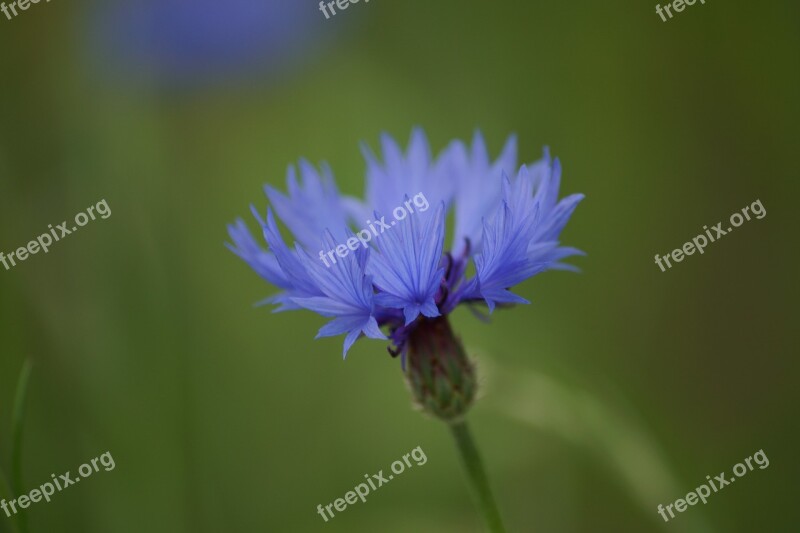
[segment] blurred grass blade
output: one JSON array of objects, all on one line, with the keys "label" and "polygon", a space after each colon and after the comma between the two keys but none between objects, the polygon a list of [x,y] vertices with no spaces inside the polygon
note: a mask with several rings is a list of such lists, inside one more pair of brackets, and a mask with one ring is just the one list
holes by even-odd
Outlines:
[{"label": "blurred grass blade", "polygon": [[[0,469],[0,500],[10,501],[16,499],[12,492],[6,476],[4,472]],[[17,520],[12,519],[9,521],[3,521],[4,524],[9,524],[8,528],[14,533],[21,533],[21,532],[17,524]],[[2,531],[6,530],[5,525]]]},{"label": "blurred grass blade", "polygon": [[[14,401],[12,417],[11,469],[11,490],[15,496],[23,493],[22,464],[22,443],[25,406],[28,386],[32,369],[32,361],[26,358],[21,369]],[[23,510],[19,509],[18,515],[19,523],[19,528],[22,533],[27,533],[27,518]]]},{"label": "blurred grass blade", "polygon": [[26,397],[28,385],[32,368],[32,362],[27,358],[23,364],[19,378],[13,407],[12,430],[12,445],[11,450],[12,472],[11,487],[15,494],[21,494],[22,488],[22,470],[21,463],[22,445],[23,423]]},{"label": "blurred grass blade", "polygon": [[[575,390],[548,376],[533,372],[503,370],[482,355],[481,364],[485,374],[494,384],[487,383],[486,389],[491,389],[490,402],[497,411],[544,433],[556,436],[595,455],[596,460],[611,467],[620,484],[627,489],[631,498],[647,515],[653,517],[654,529],[667,526],[655,511],[658,502],[669,503],[685,494],[692,485],[679,482],[661,451],[657,441],[638,423],[635,417],[616,405],[606,402],[584,390]],[[669,530],[696,533],[710,533],[713,529],[699,512],[694,512],[690,516],[682,517],[680,523],[668,524]]]}]

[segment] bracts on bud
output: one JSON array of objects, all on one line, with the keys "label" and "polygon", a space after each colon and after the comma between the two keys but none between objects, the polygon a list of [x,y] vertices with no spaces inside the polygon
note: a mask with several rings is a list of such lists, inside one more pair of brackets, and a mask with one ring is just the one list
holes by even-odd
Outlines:
[{"label": "bracts on bud", "polygon": [[442,316],[431,319],[422,319],[410,334],[407,345],[406,380],[418,407],[427,413],[448,423],[455,423],[462,419],[474,401],[477,386],[474,367],[467,357],[462,344],[454,335],[446,317]]}]

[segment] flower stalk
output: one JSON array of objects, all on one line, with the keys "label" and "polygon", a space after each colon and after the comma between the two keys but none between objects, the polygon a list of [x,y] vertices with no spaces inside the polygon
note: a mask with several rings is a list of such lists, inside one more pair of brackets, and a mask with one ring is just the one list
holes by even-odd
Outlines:
[{"label": "flower stalk", "polygon": [[504,528],[498,508],[493,496],[479,453],[466,422],[462,421],[449,425],[455,440],[463,464],[467,473],[474,496],[489,531],[493,533],[504,533]]},{"label": "flower stalk", "polygon": [[505,531],[477,448],[466,423],[465,417],[475,398],[477,383],[474,366],[469,360],[461,342],[454,334],[446,317],[442,316],[431,319],[419,319],[409,337],[406,374],[406,379],[417,406],[426,413],[447,423],[453,435],[476,502],[490,532],[501,533]]}]

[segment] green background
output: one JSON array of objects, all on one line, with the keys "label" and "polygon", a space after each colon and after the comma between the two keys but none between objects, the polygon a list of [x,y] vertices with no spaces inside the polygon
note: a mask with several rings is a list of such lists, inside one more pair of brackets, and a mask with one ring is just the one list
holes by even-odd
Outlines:
[{"label": "green background", "polygon": [[[495,156],[509,133],[518,133],[521,160],[534,161],[548,144],[565,166],[561,192],[587,194],[562,237],[589,254],[574,261],[583,273],[545,272],[517,288],[533,305],[498,311],[489,325],[458,309],[452,324],[477,361],[483,389],[470,418],[509,531],[795,531],[798,518],[797,343],[797,182],[800,9],[794,2],[698,2],[664,24],[654,12],[654,2],[374,1],[335,16],[300,64],[263,79],[220,79],[214,87],[157,91],[146,79],[108,79],[86,53],[86,26],[96,6],[69,2],[39,4],[12,21],[0,19],[0,246],[6,254],[105,197],[113,216],[98,220],[0,275],[0,466],[9,471],[11,408],[17,376],[25,356],[34,361],[25,420],[23,469],[26,491],[109,450],[117,466],[28,509],[31,532],[379,531],[394,532],[481,531],[447,428],[412,410],[398,364],[380,341],[360,340],[343,363],[340,338],[312,340],[323,319],[308,312],[274,314],[251,305],[274,291],[224,246],[227,224],[240,215],[252,226],[249,203],[265,208],[262,183],[283,187],[286,166],[301,157],[330,162],[344,193],[361,195],[364,170],[359,141],[375,146],[383,130],[405,143],[413,125],[423,126],[436,150],[481,128]],[[315,512],[418,445],[429,459],[326,523]],[[652,262],[758,198],[768,212],[664,273]],[[771,462],[665,524],[655,510],[667,504],[761,449]]]}]

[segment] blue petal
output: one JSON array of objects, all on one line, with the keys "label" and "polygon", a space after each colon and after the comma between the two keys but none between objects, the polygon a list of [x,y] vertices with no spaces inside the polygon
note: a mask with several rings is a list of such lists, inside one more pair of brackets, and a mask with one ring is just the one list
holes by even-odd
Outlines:
[{"label": "blue petal", "polygon": [[481,133],[477,130],[473,138],[471,153],[467,153],[466,147],[460,142],[452,143],[447,153],[450,160],[447,167],[453,181],[457,183],[455,194],[455,229],[453,241],[453,253],[458,257],[464,250],[468,238],[471,245],[471,254],[479,252],[482,245],[482,220],[493,214],[502,199],[502,175],[515,171],[517,163],[517,145],[515,135],[509,137],[499,158],[493,164],[489,159],[488,151]]},{"label": "blue petal", "polygon": [[272,284],[282,288],[287,288],[291,285],[283,273],[274,255],[266,250],[256,242],[243,220],[237,219],[235,224],[228,225],[228,232],[234,244],[225,243],[226,247],[242,259],[262,277]]},{"label": "blue petal", "polygon": [[558,240],[560,233],[583,195],[572,195],[558,202],[558,191],[560,180],[561,168],[558,160],[551,164],[546,150],[544,160],[528,169],[524,165],[513,182],[507,178],[503,178],[503,205],[491,220],[484,221],[483,248],[475,258],[476,276],[463,287],[462,299],[484,298],[491,312],[497,303],[524,303],[521,298],[507,290],[532,276],[548,269],[570,269],[571,267],[560,262],[564,258],[581,253],[575,249],[560,247]]},{"label": "blue petal", "polygon": [[440,286],[445,269],[438,267],[441,261],[444,235],[444,204],[440,203],[433,216],[420,228],[420,223],[413,214],[384,233],[378,235],[375,240],[379,253],[374,254],[366,270],[374,277],[375,283],[383,294],[378,296],[381,306],[395,308],[403,308],[407,324],[413,321],[424,308],[428,316],[434,316],[431,306],[436,307],[434,297]]},{"label": "blue petal", "polygon": [[297,256],[287,247],[282,238],[271,210],[268,208],[266,224],[254,208],[253,213],[261,224],[265,238],[275,256],[280,267],[289,282],[288,291],[291,297],[305,297],[318,296],[323,294],[319,287],[306,275],[303,267]]},{"label": "blue petal", "polygon": [[294,167],[290,166],[287,171],[287,180],[288,196],[267,185],[265,191],[278,216],[290,230],[298,241],[311,250],[319,245],[319,237],[327,228],[338,241],[345,236],[347,228],[347,218],[344,204],[339,194],[329,167],[323,163],[321,175],[307,160],[300,160],[300,172],[302,179],[302,185],[297,183],[297,174]]},{"label": "blue petal", "polygon": [[[372,277],[365,274],[365,268],[370,251],[360,248],[344,257],[338,257],[336,263],[325,266],[323,262],[308,255],[300,245],[296,245],[296,253],[307,275],[322,292],[325,296],[304,298],[292,298],[293,303],[322,315],[336,318],[320,330],[318,336],[326,336],[347,333],[344,345],[344,355],[361,333],[374,338],[387,338],[380,332],[374,314],[374,302]],[[323,241],[328,248],[335,248],[336,244],[332,234],[326,231]]]},{"label": "blue petal", "polygon": [[316,338],[334,336],[347,333],[343,348],[343,359],[350,348],[362,333],[371,338],[385,340],[386,336],[381,332],[375,319],[371,318],[365,323],[358,317],[339,317],[324,325],[319,331]]},{"label": "blue petal", "polygon": [[[445,172],[444,155],[438,160],[433,160],[427,139],[422,129],[416,128],[412,133],[408,148],[405,154],[395,140],[387,134],[382,134],[381,141],[383,160],[382,164],[368,147],[362,144],[362,151],[367,163],[366,203],[361,203],[351,200],[347,205],[349,214],[358,220],[366,220],[374,211],[389,214],[396,208],[401,207],[405,196],[413,197],[421,193],[431,206],[443,202],[449,206],[456,185]],[[428,208],[424,212],[416,210],[422,223],[432,216]]]},{"label": "blue petal", "polygon": [[500,211],[491,223],[484,223],[484,249],[475,259],[477,281],[473,297],[480,295],[485,299],[492,311],[495,301],[501,302],[504,300],[496,300],[499,295],[505,295],[505,290],[544,270],[547,265],[529,261],[527,251],[529,239],[526,231],[536,213],[527,213],[515,217],[507,203],[504,204]]},{"label": "blue petal", "polygon": [[505,289],[493,288],[495,289],[489,289],[483,292],[485,298],[489,309],[490,315],[493,311],[496,304],[529,304],[530,302],[526,299],[512,293]]}]

